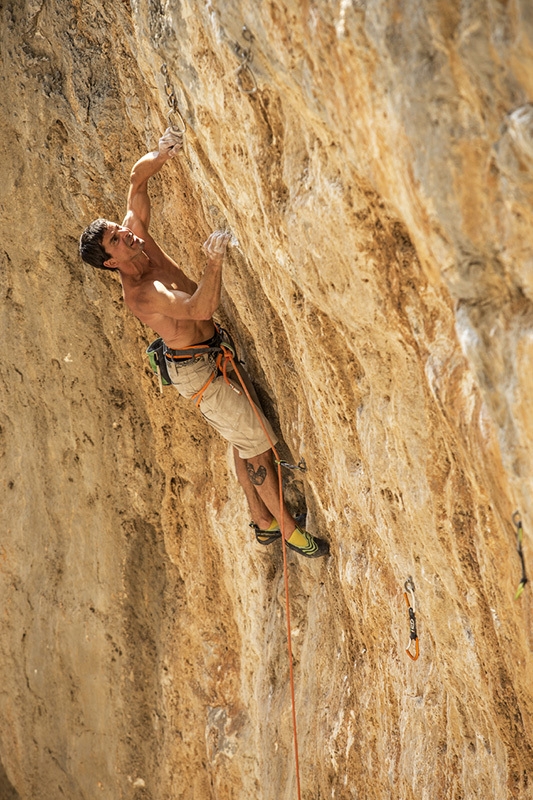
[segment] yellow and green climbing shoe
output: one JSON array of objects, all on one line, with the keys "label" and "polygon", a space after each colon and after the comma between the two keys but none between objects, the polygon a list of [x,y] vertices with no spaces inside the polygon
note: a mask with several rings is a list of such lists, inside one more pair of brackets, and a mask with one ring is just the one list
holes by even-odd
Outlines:
[{"label": "yellow and green climbing shoe", "polygon": [[315,558],[325,556],[329,554],[329,544],[324,540],[314,537],[305,530],[297,526],[291,536],[286,542],[287,547],[293,550],[303,556],[310,558]]}]

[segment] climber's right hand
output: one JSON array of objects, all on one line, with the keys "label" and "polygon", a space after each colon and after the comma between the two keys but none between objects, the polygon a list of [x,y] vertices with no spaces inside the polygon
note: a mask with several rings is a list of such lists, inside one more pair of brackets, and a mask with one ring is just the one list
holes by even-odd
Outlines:
[{"label": "climber's right hand", "polygon": [[231,232],[224,230],[217,230],[211,234],[203,245],[203,249],[209,260],[221,262],[223,259],[228,244],[231,238]]}]

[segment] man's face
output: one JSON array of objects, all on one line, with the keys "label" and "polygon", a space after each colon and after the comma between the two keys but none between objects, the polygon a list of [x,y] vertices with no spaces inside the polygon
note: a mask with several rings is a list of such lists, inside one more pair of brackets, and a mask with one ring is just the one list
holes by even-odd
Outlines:
[{"label": "man's face", "polygon": [[116,223],[109,222],[106,230],[102,238],[102,244],[107,253],[112,257],[104,265],[112,267],[118,266],[123,262],[129,261],[142,252],[145,243],[144,240],[136,236],[129,228],[117,225]]}]

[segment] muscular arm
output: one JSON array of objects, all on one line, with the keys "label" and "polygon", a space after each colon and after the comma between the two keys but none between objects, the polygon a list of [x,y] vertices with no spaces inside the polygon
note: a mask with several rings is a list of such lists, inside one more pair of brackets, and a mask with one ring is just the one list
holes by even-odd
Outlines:
[{"label": "muscular arm", "polygon": [[127,212],[123,224],[133,230],[136,228],[140,234],[148,232],[151,206],[148,191],[148,184],[149,178],[158,173],[164,164],[178,152],[181,146],[181,138],[168,129],[159,141],[158,150],[148,153],[136,162],[132,169],[130,177],[130,185],[127,202]]},{"label": "muscular arm", "polygon": [[222,268],[223,259],[231,234],[221,231],[213,232],[204,244],[204,251],[207,256],[208,262],[201,279],[195,291],[190,294],[177,290],[169,290],[164,284],[157,280],[146,285],[144,291],[138,298],[139,309],[147,313],[161,314],[175,319],[210,320],[220,303]]},{"label": "muscular arm", "polygon": [[[149,241],[152,247],[161,252],[159,246],[148,233],[150,219],[151,205],[148,190],[148,182],[151,177],[159,172],[164,164],[178,153],[182,146],[182,137],[168,128],[160,139],[158,145],[158,150],[146,154],[134,164],[130,176],[130,185],[127,202],[127,212],[122,224],[144,239]],[[174,267],[178,271],[180,283],[184,289],[192,294],[197,288],[197,284],[193,281],[174,262]]]}]

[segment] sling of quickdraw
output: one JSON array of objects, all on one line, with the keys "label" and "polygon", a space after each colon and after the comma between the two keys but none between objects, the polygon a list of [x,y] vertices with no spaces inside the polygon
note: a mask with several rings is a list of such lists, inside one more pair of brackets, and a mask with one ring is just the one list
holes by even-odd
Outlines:
[{"label": "sling of quickdraw", "polygon": [[[407,655],[415,662],[419,656],[419,643],[416,624],[415,601],[415,588],[412,578],[409,578],[404,585],[405,590],[404,595],[408,611],[410,630],[410,638],[408,646],[406,650]],[[415,651],[413,655],[410,649],[413,641],[415,642]],[[408,598],[411,593],[412,601]]]},{"label": "sling of quickdraw", "polygon": [[[167,64],[163,63],[161,67],[161,72],[165,79],[165,90],[167,97],[167,101],[170,108],[168,115],[168,120],[176,135],[184,135],[186,131],[186,123],[179,109],[176,94],[174,88],[170,80]],[[173,115],[179,118],[180,126],[176,125],[173,118]]]}]

